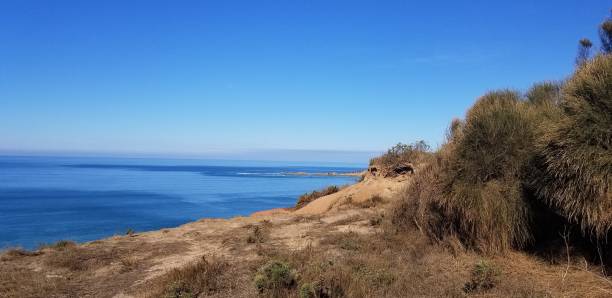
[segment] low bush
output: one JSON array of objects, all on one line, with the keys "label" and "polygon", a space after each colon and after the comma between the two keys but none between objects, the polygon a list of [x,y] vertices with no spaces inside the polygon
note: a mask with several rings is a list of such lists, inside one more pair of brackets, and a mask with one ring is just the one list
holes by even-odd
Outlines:
[{"label": "low bush", "polygon": [[399,143],[387,150],[385,154],[370,160],[370,165],[376,164],[389,167],[400,164],[404,162],[416,162],[432,148],[428,145],[425,141],[421,140],[410,144]]},{"label": "low bush", "polygon": [[229,266],[227,263],[218,261],[209,261],[204,257],[196,262],[181,268],[174,269],[164,275],[149,292],[149,297],[179,298],[208,296],[212,294],[219,293],[228,288],[228,281],[231,277],[226,276]]},{"label": "low bush", "polygon": [[499,282],[499,278],[500,272],[495,265],[491,263],[484,260],[479,260],[474,266],[471,273],[471,279],[466,283],[464,287],[464,291],[469,293],[472,292],[477,292],[486,291],[492,289]]},{"label": "low bush", "polygon": [[297,202],[295,207],[294,207],[296,210],[301,208],[305,206],[309,203],[321,197],[329,195],[337,192],[342,188],[335,185],[332,185],[320,190],[309,193],[304,194],[298,198],[298,202]]},{"label": "low bush", "polygon": [[268,291],[272,293],[278,292],[280,290],[293,288],[296,283],[295,271],[290,267],[288,263],[274,260],[269,262],[258,270],[254,280],[255,286],[260,293]]},{"label": "low bush", "polygon": [[[428,158],[431,154],[429,145],[422,140],[409,144],[399,143],[392,147],[384,154],[370,160],[370,171],[375,171],[377,175],[380,172],[383,176],[390,177],[398,176],[397,170],[405,171],[414,172],[414,166],[421,163]],[[403,167],[409,167],[404,170]]]}]

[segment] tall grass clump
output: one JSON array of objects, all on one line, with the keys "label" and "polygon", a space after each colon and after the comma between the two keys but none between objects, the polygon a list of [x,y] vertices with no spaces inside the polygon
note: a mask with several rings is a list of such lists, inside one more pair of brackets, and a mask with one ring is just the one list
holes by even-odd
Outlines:
[{"label": "tall grass clump", "polygon": [[561,105],[562,115],[557,119],[546,124],[546,129],[537,145],[537,160],[539,161],[540,173],[534,177],[533,185],[536,190],[537,197],[556,210],[569,220],[580,225],[584,232],[602,237],[607,234],[612,226],[612,194],[611,190],[612,180],[612,55],[598,55],[590,61],[579,67],[563,88],[564,99]]},{"label": "tall grass clump", "polygon": [[481,97],[467,113],[465,121],[454,124],[449,137],[449,143],[444,146],[437,173],[431,173],[429,179],[434,181],[435,187],[416,184],[414,188],[420,188],[420,195],[424,189],[430,195],[426,202],[429,215],[423,217],[431,232],[437,237],[443,237],[447,234],[455,235],[467,245],[484,252],[493,252],[502,251],[512,247],[522,247],[531,242],[530,223],[531,219],[529,202],[524,196],[521,182],[527,165],[532,155],[538,121],[537,112],[530,103],[523,101],[519,93],[506,90],[489,92]]},{"label": "tall grass clump", "polygon": [[443,197],[441,181],[441,176],[443,172],[441,168],[442,159],[438,151],[432,160],[422,168],[402,194],[402,198],[394,203],[391,216],[391,223],[396,230],[408,230],[413,228],[417,228],[422,231],[435,238],[441,237],[445,231],[449,230],[442,216],[441,216],[439,203]]}]

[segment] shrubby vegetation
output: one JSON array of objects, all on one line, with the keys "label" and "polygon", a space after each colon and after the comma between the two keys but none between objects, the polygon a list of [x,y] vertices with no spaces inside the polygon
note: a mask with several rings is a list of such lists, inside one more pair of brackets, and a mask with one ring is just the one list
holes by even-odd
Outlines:
[{"label": "shrubby vegetation", "polygon": [[293,288],[296,284],[295,272],[288,263],[274,260],[266,264],[258,270],[254,281],[256,287],[260,293],[279,294],[284,290]]},{"label": "shrubby vegetation", "polygon": [[448,146],[449,154],[445,161],[441,178],[442,195],[433,199],[447,219],[451,219],[452,224],[448,232],[460,234],[466,242],[485,251],[506,249],[512,246],[520,247],[530,242],[531,236],[528,230],[529,218],[528,206],[521,191],[521,182],[522,172],[534,143],[534,129],[537,123],[534,111],[523,101],[518,93],[506,90],[489,93],[479,99],[469,111],[460,130]]},{"label": "shrubby vegetation", "polygon": [[376,164],[385,167],[390,168],[399,165],[403,163],[412,163],[420,161],[431,149],[429,145],[425,141],[421,140],[410,144],[399,143],[390,148],[387,152],[379,157],[374,158],[370,160],[370,165]]},{"label": "shrubby vegetation", "polygon": [[[535,85],[523,95],[515,91],[503,90],[490,92],[481,97],[469,110],[464,120],[453,120],[449,128],[446,141],[421,170],[405,193],[404,198],[393,211],[393,221],[398,229],[416,226],[436,241],[458,239],[462,244],[482,252],[494,253],[509,249],[530,247],[539,241],[537,234],[560,235],[559,227],[578,226],[582,232],[581,240],[598,247],[609,237],[612,226],[612,58],[607,47],[612,31],[609,19],[601,26],[602,52],[591,58],[581,52],[583,60],[567,82],[546,82]],[[551,214],[561,217],[563,224],[539,224]]]},{"label": "shrubby vegetation", "polygon": [[606,236],[612,226],[612,193],[610,188],[612,184],[612,55],[599,55],[579,69],[563,88],[564,99],[561,105],[563,115],[555,121],[548,121],[546,130],[536,146],[536,153],[540,163],[540,174],[535,177],[533,184],[538,198],[557,210],[572,222],[580,224],[584,232],[602,238]]}]

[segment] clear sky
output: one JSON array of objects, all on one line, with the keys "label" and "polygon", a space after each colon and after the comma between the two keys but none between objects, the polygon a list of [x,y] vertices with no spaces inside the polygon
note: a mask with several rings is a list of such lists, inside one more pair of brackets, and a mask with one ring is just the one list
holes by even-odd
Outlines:
[{"label": "clear sky", "polygon": [[610,12],[612,0],[539,1],[336,1],[332,0],[308,1],[122,1],[52,1],[4,0],[0,2],[0,150],[7,152],[114,152],[212,155],[236,152],[292,149],[293,153],[305,150],[380,151],[395,143],[424,139],[435,147],[442,141],[444,130],[453,117],[461,117],[478,96],[491,89],[508,87],[524,90],[537,80],[562,79],[572,71],[578,38],[596,39],[597,26]]}]

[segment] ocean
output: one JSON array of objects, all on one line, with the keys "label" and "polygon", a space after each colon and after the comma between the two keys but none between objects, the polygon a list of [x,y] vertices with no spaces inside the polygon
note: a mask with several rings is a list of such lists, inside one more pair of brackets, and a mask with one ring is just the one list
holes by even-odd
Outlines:
[{"label": "ocean", "polygon": [[298,196],[304,193],[331,185],[353,184],[357,178],[345,176],[305,176],[287,175],[288,172],[320,173],[325,172],[353,172],[363,169],[353,165],[321,164],[290,162],[228,161],[148,158],[129,158],[0,156],[0,248],[17,247],[32,249],[42,244],[63,240],[82,242],[123,234],[129,229],[140,232],[173,227],[202,218],[229,218],[267,209],[293,206]]}]

